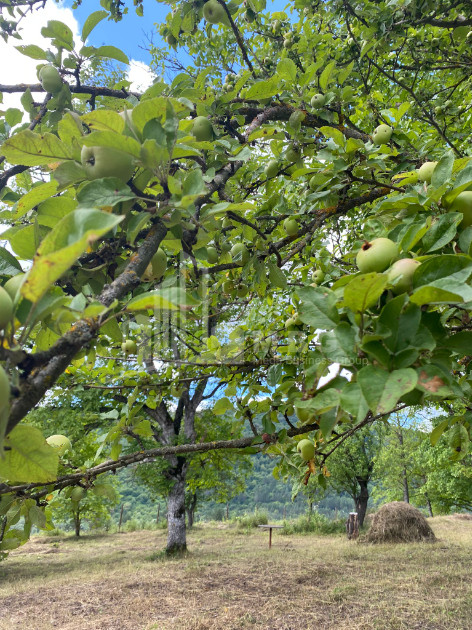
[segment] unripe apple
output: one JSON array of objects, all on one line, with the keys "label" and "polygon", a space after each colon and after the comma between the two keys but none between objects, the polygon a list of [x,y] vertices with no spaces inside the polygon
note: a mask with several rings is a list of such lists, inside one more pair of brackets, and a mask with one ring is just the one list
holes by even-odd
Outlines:
[{"label": "unripe apple", "polygon": [[283,223],[283,227],[288,236],[294,236],[298,234],[299,227],[297,222],[295,219],[288,217],[290,218],[285,219]]},{"label": "unripe apple", "polygon": [[160,279],[164,274],[167,268],[167,257],[164,251],[160,248],[158,248],[151,261],[153,275],[156,280]]},{"label": "unripe apple", "polygon": [[0,329],[4,329],[7,325],[12,319],[13,315],[13,303],[11,298],[7,291],[2,287],[0,287]]},{"label": "unripe apple", "polygon": [[83,488],[79,486],[72,488],[72,490],[70,496],[70,498],[73,502],[78,503],[84,498],[86,494],[86,490]]},{"label": "unripe apple", "polygon": [[10,384],[8,376],[6,372],[2,366],[0,366],[0,413],[6,407],[9,401],[10,395]]},{"label": "unripe apple", "polygon": [[224,293],[233,297],[235,294],[235,286],[233,281],[231,280],[226,280],[223,284],[222,288]]},{"label": "unripe apple", "polygon": [[14,276],[7,281],[3,287],[10,297],[14,303],[20,288],[24,281],[26,274],[21,273],[15,276]]},{"label": "unripe apple", "polygon": [[296,162],[301,159],[301,154],[299,150],[295,147],[291,146],[287,149],[286,153],[286,157],[289,162]]},{"label": "unripe apple", "polygon": [[309,186],[312,191],[315,191],[318,187],[319,183],[318,179],[316,175],[315,175],[311,177],[309,182]]},{"label": "unripe apple", "polygon": [[203,15],[206,21],[212,24],[216,24],[221,23],[226,25],[230,25],[228,17],[225,10],[217,0],[208,0],[203,7]]},{"label": "unripe apple", "polygon": [[412,287],[412,281],[414,272],[421,263],[415,259],[405,258],[397,261],[388,269],[387,274],[388,282],[392,284],[391,290],[396,295],[410,291]]},{"label": "unripe apple", "polygon": [[240,298],[243,298],[247,296],[249,292],[249,288],[246,284],[241,284],[237,286],[236,291],[236,296]]},{"label": "unripe apple", "polygon": [[61,91],[63,84],[62,79],[57,69],[53,65],[49,65],[49,64],[42,67],[39,72],[39,79],[43,88],[45,91],[54,95]]},{"label": "unripe apple", "polygon": [[192,128],[192,132],[195,138],[198,142],[203,141],[209,141],[213,140],[213,128],[211,123],[209,119],[203,116],[199,116],[194,119]]},{"label": "unripe apple", "polygon": [[463,228],[467,227],[472,225],[472,191],[463,191],[454,199],[449,208],[449,211],[454,212],[459,212],[463,214],[463,219],[460,225]]},{"label": "unripe apple", "polygon": [[278,172],[279,168],[279,164],[277,160],[274,159],[269,161],[264,170],[265,173],[268,178],[272,178],[276,176]]},{"label": "unripe apple", "polygon": [[314,443],[307,439],[304,439],[297,443],[297,448],[303,460],[307,462],[313,459],[315,452],[315,448]]},{"label": "unripe apple", "polygon": [[356,263],[361,273],[377,272],[381,272],[388,268],[392,262],[398,255],[398,247],[394,242],[387,238],[377,238],[363,244],[356,257]]},{"label": "unripe apple", "polygon": [[380,124],[374,131],[372,137],[373,141],[376,145],[380,145],[388,143],[390,141],[393,131],[391,127],[385,124]]},{"label": "unripe apple", "polygon": [[128,182],[131,178],[134,172],[134,168],[131,156],[119,150],[110,147],[94,146],[83,146],[81,153],[81,162],[88,179],[93,180],[108,177],[115,177],[119,179],[124,183]]},{"label": "unripe apple", "polygon": [[214,247],[210,246],[208,247],[207,248],[207,261],[211,264],[216,264],[219,260],[219,255],[217,249]]},{"label": "unripe apple", "polygon": [[306,116],[305,112],[301,110],[297,110],[293,111],[289,118],[289,125],[295,130],[299,130],[302,123]]},{"label": "unripe apple", "polygon": [[325,104],[326,100],[326,96],[322,94],[318,93],[312,97],[310,102],[312,107],[316,109],[322,108]]},{"label": "unripe apple", "polygon": [[295,317],[288,318],[285,322],[284,326],[286,330],[291,330],[296,327],[296,321]]},{"label": "unripe apple", "polygon": [[426,162],[417,170],[418,174],[418,179],[423,182],[430,183],[432,178],[433,172],[438,162],[434,161],[432,162]]},{"label": "unripe apple", "polygon": [[306,408],[296,407],[295,411],[298,418],[303,424],[307,423],[313,416],[314,415],[312,411]]},{"label": "unripe apple", "polygon": [[231,257],[234,262],[240,263],[244,265],[248,262],[250,256],[249,252],[246,247],[243,243],[237,243],[231,248],[230,253]]},{"label": "unripe apple", "polygon": [[122,351],[126,354],[136,354],[137,352],[137,345],[135,341],[131,339],[127,339],[122,343],[121,348],[122,346]]},{"label": "unripe apple", "polygon": [[313,271],[312,278],[315,283],[320,283],[324,280],[325,276],[325,274],[321,269],[317,269]]},{"label": "unripe apple", "polygon": [[72,451],[72,445],[69,439],[65,436],[60,434],[49,436],[46,440],[47,443],[56,450],[59,455],[63,455],[68,451]]}]

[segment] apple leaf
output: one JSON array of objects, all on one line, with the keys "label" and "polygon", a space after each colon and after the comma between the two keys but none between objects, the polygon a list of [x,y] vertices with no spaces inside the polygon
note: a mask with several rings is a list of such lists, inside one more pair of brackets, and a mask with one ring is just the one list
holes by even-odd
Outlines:
[{"label": "apple leaf", "polygon": [[374,305],[378,300],[388,284],[387,276],[373,272],[354,277],[346,286],[344,290],[344,304],[354,312],[363,312]]},{"label": "apple leaf", "polygon": [[133,138],[110,131],[95,131],[90,134],[83,137],[82,142],[85,146],[101,146],[114,148],[118,150],[132,155],[138,158],[140,157],[141,145]]},{"label": "apple leaf", "polygon": [[31,426],[19,424],[5,438],[4,445],[10,450],[5,450],[0,461],[0,479],[17,482],[50,482],[56,478],[59,458],[55,450],[49,446],[40,430]]},{"label": "apple leaf", "polygon": [[29,130],[23,130],[5,141],[1,148],[1,152],[10,163],[27,166],[37,166],[47,164],[55,160],[65,160],[73,158],[71,152],[61,141],[58,137],[50,133],[39,134]]},{"label": "apple leaf", "polygon": [[100,22],[108,15],[107,11],[95,11],[87,17],[83,26],[81,36],[82,41],[85,42],[87,38],[92,31],[97,25]]},{"label": "apple leaf", "polygon": [[374,415],[387,413],[393,410],[397,402],[402,396],[416,387],[418,380],[418,376],[415,370],[411,368],[406,368],[388,372],[377,367],[370,365],[361,369],[358,373],[358,382],[364,397],[370,409]]}]

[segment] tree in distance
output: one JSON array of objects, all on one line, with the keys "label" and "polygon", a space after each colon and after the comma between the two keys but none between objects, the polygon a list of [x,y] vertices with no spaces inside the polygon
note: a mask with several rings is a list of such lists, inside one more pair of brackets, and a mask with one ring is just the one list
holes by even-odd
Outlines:
[{"label": "tree in distance", "polygon": [[288,236],[294,236],[298,234],[299,228],[298,224],[296,220],[290,217],[286,219],[285,219],[283,223],[283,227]]},{"label": "tree in distance", "polygon": [[417,171],[419,180],[427,183],[431,183],[432,175],[437,164],[436,160],[431,162],[425,162]]},{"label": "tree in distance", "polygon": [[412,287],[413,274],[421,263],[415,259],[405,258],[397,261],[388,269],[387,274],[388,281],[392,284],[391,290],[396,295],[410,291]]},{"label": "tree in distance", "polygon": [[137,352],[137,345],[135,341],[131,339],[127,339],[122,343],[121,348],[122,346],[122,351],[126,354],[136,354]]},{"label": "tree in distance", "polygon": [[50,446],[56,450],[59,455],[62,455],[69,451],[72,451],[72,445],[68,437],[64,435],[60,434],[56,434],[47,438],[46,441]]},{"label": "tree in distance", "polygon": [[217,0],[208,0],[203,7],[203,15],[206,21],[212,24],[217,24],[221,23],[227,26],[230,25],[228,17],[224,8]]},{"label": "tree in distance", "polygon": [[393,129],[389,126],[385,124],[380,124],[374,131],[372,137],[374,144],[379,145],[385,144],[389,142],[393,133]]},{"label": "tree in distance", "polygon": [[312,107],[316,109],[321,109],[319,108],[325,107],[324,106],[326,102],[326,96],[320,93],[318,93],[313,96],[312,97],[310,102]]},{"label": "tree in distance", "polygon": [[[211,123],[209,119],[203,116],[199,116],[194,119],[192,128],[192,132],[194,136],[197,141],[213,141],[213,128]],[[215,3],[220,6],[217,2]]]},{"label": "tree in distance", "polygon": [[2,287],[0,287],[0,329],[4,329],[7,325],[12,319],[13,315],[13,304],[12,299],[7,291]]},{"label": "tree in distance", "polygon": [[277,160],[273,159],[268,162],[264,169],[265,175],[266,173],[267,178],[272,178],[276,176],[278,172],[279,168],[279,164]]},{"label": "tree in distance", "polygon": [[472,191],[464,191],[458,194],[449,207],[449,211],[454,212],[459,212],[463,214],[463,219],[460,225],[463,228],[468,227],[472,225]]},{"label": "tree in distance", "polygon": [[377,272],[381,272],[386,270],[398,255],[398,245],[388,238],[377,238],[363,244],[356,257],[356,263],[360,272],[362,273]]},{"label": "tree in distance", "polygon": [[131,156],[119,150],[110,147],[94,146],[83,146],[81,153],[81,162],[88,179],[93,180],[108,177],[115,177],[119,179],[124,183],[128,182],[133,174],[134,168]]},{"label": "tree in distance", "polygon": [[57,69],[53,65],[47,64],[42,67],[39,72],[39,79],[43,88],[45,91],[54,95],[61,91],[63,84],[62,79]]},{"label": "tree in distance", "polygon": [[315,447],[312,441],[306,439],[302,439],[297,445],[297,449],[301,456],[303,460],[307,462],[313,459],[315,452]]}]

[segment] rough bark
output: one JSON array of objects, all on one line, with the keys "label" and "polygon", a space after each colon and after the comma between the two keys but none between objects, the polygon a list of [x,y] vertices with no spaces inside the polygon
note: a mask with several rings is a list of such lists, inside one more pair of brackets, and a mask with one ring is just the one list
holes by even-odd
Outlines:
[{"label": "rough bark", "polygon": [[359,494],[355,498],[355,502],[356,510],[358,517],[359,527],[362,527],[364,522],[365,517],[369,498],[368,483],[368,479],[357,477],[357,481],[359,486]]},{"label": "rough bark", "polygon": [[74,513],[74,521],[75,535],[76,537],[80,537],[81,524],[81,520],[79,510],[77,509]]},{"label": "rough bark", "polygon": [[178,467],[169,472],[173,480],[173,484],[168,497],[168,511],[167,515],[168,525],[168,534],[166,552],[169,556],[184,552],[187,548],[186,541],[185,500],[185,494],[186,476],[188,465],[185,461],[179,461]]},{"label": "rough bark", "polygon": [[195,492],[194,494],[192,494],[191,498],[187,505],[186,509],[187,517],[187,525],[189,528],[193,527],[194,522],[194,518],[196,510],[197,502],[197,496]]}]

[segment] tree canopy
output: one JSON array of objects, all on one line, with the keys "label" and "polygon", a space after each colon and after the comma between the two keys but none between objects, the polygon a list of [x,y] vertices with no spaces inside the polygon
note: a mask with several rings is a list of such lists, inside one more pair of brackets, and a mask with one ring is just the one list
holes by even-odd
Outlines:
[{"label": "tree canopy", "polygon": [[[153,49],[154,67],[163,74],[143,94],[131,91],[127,83],[103,72],[103,59],[127,63],[126,53],[112,46],[91,47],[86,40],[103,18],[127,19],[123,2],[108,2],[85,21],[79,43],[65,24],[53,20],[42,30],[43,42],[21,42],[19,51],[38,62],[38,84],[0,85],[1,94],[21,93],[21,107],[1,111],[0,221],[8,225],[0,253],[0,328],[0,361],[1,515],[7,515],[29,500],[42,510],[52,491],[85,482],[91,486],[99,474],[154,457],[166,457],[174,473],[175,509],[169,510],[179,533],[168,545],[185,546],[182,532],[183,492],[190,453],[224,449],[260,449],[282,457],[281,470],[296,468],[304,481],[314,474],[322,484],[332,453],[359,430],[409,406],[436,406],[454,410],[434,431],[447,433],[453,459],[460,460],[469,452],[472,273],[472,165],[470,161],[470,49],[472,22],[465,2],[296,1],[285,11],[266,12],[264,0],[171,2],[172,11],[159,29],[167,44]],[[96,387],[115,405],[92,466],[58,477],[59,454],[45,440],[49,431],[28,425],[28,412],[45,401],[54,387],[79,392]],[[247,424],[253,435],[208,441],[196,432],[195,417],[203,406]],[[11,42],[22,2],[8,2],[11,20],[0,22],[4,38]],[[315,454],[307,463],[297,451],[298,436],[313,441]],[[138,436],[154,439],[154,448],[141,450]],[[134,438],[136,449],[124,454],[124,443]]]}]

